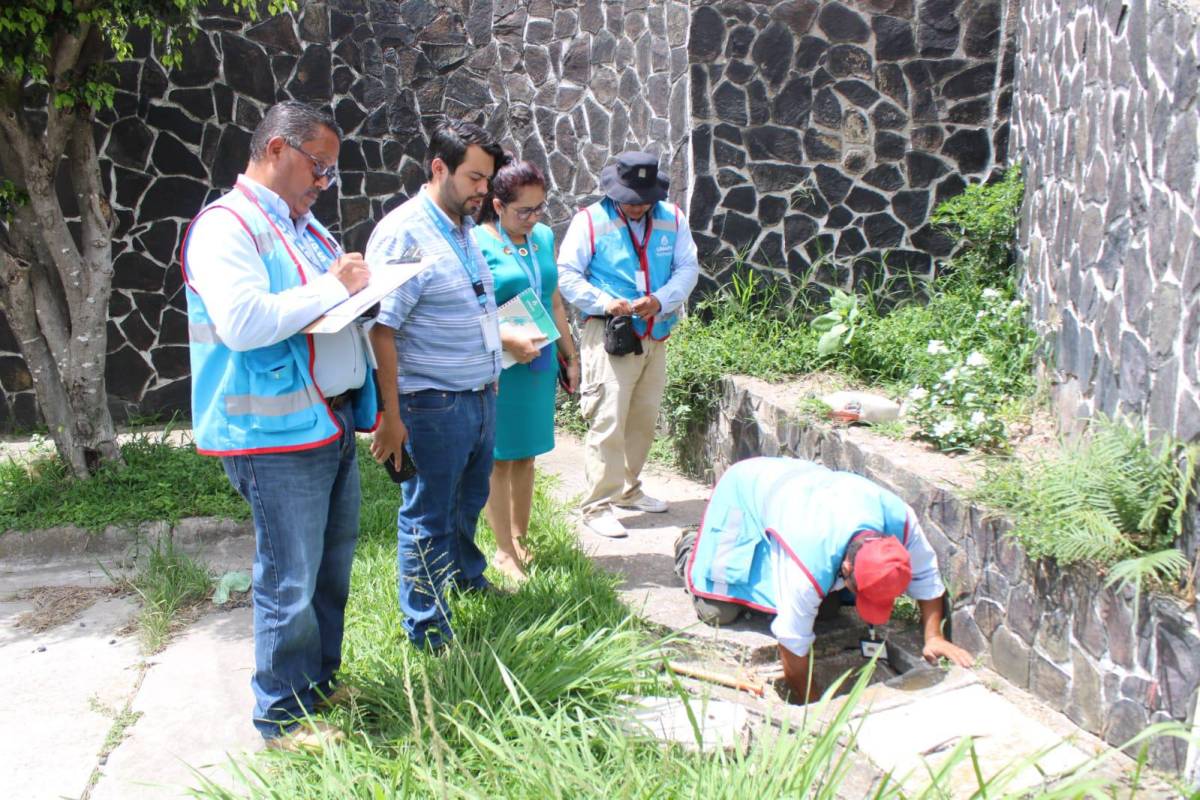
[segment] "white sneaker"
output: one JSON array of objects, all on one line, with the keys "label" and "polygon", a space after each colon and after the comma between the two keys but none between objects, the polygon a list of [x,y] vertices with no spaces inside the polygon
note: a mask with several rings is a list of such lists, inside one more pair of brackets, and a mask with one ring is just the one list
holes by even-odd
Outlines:
[{"label": "white sneaker", "polygon": [[628,509],[641,511],[647,513],[664,513],[668,511],[668,504],[664,501],[644,494],[636,500],[632,501],[618,501],[613,504],[622,509]]},{"label": "white sneaker", "polygon": [[610,512],[585,521],[585,525],[596,535],[612,538],[623,538],[627,536],[627,532],[624,526],[616,516]]}]

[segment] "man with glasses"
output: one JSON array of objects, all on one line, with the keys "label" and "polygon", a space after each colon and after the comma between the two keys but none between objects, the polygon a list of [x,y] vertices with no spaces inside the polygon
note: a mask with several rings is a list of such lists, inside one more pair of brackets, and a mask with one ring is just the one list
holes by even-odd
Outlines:
[{"label": "man with glasses", "polygon": [[[581,333],[582,373],[579,407],[590,428],[585,439],[585,469],[589,486],[580,508],[584,523],[594,534],[616,538],[628,535],[613,509],[622,508],[651,513],[666,513],[668,504],[643,492],[640,475],[653,440],[666,378],[666,341],[678,319],[678,312],[696,284],[699,272],[696,248],[684,214],[667,201],[667,181],[659,174],[657,157],[649,153],[624,152],[601,172],[600,183],[606,197],[575,215],[563,239],[558,256],[561,295],[587,317]],[[626,322],[638,339],[631,350],[613,346],[615,338],[605,334]]]},{"label": "man with glasses", "polygon": [[230,481],[251,506],[256,532],[256,552],[253,570],[255,665],[252,687],[255,697],[254,724],[271,748],[312,749],[341,734],[323,723],[302,726],[299,721],[335,696],[352,559],[358,531],[360,498],[354,431],[375,429],[379,415],[368,343],[358,323],[333,334],[305,335],[301,329],[369,283],[369,269],[360,253],[344,253],[331,235],[309,212],[319,195],[335,183],[341,132],[331,115],[294,101],[271,107],[251,137],[250,162],[232,190],[202,210],[189,227],[181,251],[188,306],[194,436],[199,453],[220,456]]},{"label": "man with glasses", "polygon": [[849,590],[862,620],[873,627],[888,622],[897,596],[906,592],[919,603],[924,641],[923,656],[933,664],[943,657],[961,666],[971,666],[972,656],[946,638],[942,629],[946,592],[939,573],[937,558],[913,512],[897,495],[861,476],[798,459],[761,457],[739,461],[720,477],[705,511],[700,532],[685,532],[676,543],[676,571],[685,582],[700,620],[711,625],[729,625],[748,609],[775,615],[770,628],[778,641],[784,675],[796,699],[803,703],[820,695],[822,687],[812,684],[810,650],[814,640],[814,623],[825,600],[840,606],[839,591]]},{"label": "man with glasses", "polygon": [[405,632],[414,646],[438,650],[452,639],[446,589],[485,591],[491,588],[484,574],[488,562],[474,541],[478,517],[488,497],[495,426],[496,383],[501,369],[501,343],[492,275],[470,231],[503,154],[497,142],[478,125],[448,119],[435,128],[428,147],[428,182],[417,194],[385,216],[372,233],[366,250],[372,262],[382,263],[397,257],[418,254],[433,262],[385,299],[370,335],[378,361],[384,413],[372,447],[372,456],[399,469],[403,461],[411,458],[418,474],[405,483],[397,521],[398,549],[398,597]]}]

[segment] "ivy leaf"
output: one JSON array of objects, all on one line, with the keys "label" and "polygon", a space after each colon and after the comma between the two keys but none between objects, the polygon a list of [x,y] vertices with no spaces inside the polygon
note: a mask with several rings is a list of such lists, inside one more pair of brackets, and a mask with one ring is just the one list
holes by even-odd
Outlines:
[{"label": "ivy leaf", "polygon": [[818,355],[823,356],[827,356],[832,354],[840,348],[842,344],[841,337],[847,331],[847,326],[839,324],[830,329],[820,337],[818,344]]},{"label": "ivy leaf", "polygon": [[839,322],[840,316],[833,312],[829,312],[813,319],[810,324],[813,329],[819,332],[829,331],[833,326]]}]

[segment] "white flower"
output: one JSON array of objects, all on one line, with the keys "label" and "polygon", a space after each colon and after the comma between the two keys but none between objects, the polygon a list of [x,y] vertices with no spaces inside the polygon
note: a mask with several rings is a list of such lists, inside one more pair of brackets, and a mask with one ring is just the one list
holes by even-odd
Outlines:
[{"label": "white flower", "polygon": [[957,367],[952,367],[942,374],[940,380],[946,383],[953,384],[956,380],[959,371]]},{"label": "white flower", "polygon": [[939,340],[930,340],[927,347],[927,353],[931,355],[937,355],[949,353],[949,349],[945,346],[943,341]]},{"label": "white flower", "polygon": [[937,423],[933,430],[934,435],[938,437],[945,437],[952,433],[957,427],[955,420],[948,418]]},{"label": "white flower", "polygon": [[987,358],[981,353],[977,351],[973,351],[968,357],[966,361],[966,365],[973,367],[982,367],[988,364]]},{"label": "white flower", "polygon": [[1023,304],[1021,300],[1014,299],[1010,304],[1010,307],[1014,309],[1020,308]]},{"label": "white flower", "polygon": [[977,397],[976,393],[972,392],[969,392],[964,395],[962,399],[963,403],[970,403],[974,401]]},{"label": "white flower", "polygon": [[978,310],[976,316],[976,320],[981,320],[986,317],[988,312],[985,310]]},{"label": "white flower", "polygon": [[986,300],[993,300],[997,299],[1002,295],[999,291],[993,288],[988,288],[983,290],[982,294],[982,298]]},{"label": "white flower", "polygon": [[969,422],[971,426],[976,427],[983,425],[986,421],[986,415],[981,411],[975,411],[971,416]]},{"label": "white flower", "polygon": [[927,390],[919,386],[913,388],[908,394],[909,400],[918,401],[925,399],[929,394]]}]

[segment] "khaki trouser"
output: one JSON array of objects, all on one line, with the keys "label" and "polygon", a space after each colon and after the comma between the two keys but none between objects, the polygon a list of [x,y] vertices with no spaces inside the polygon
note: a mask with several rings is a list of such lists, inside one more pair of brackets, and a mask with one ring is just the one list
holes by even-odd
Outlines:
[{"label": "khaki trouser", "polygon": [[666,342],[642,339],[643,355],[610,356],[604,349],[604,319],[592,318],[585,322],[581,337],[581,377],[580,410],[589,427],[585,442],[585,473],[590,487],[580,507],[585,520],[610,512],[614,502],[634,502],[642,496],[640,475],[652,444],[666,379]]}]

